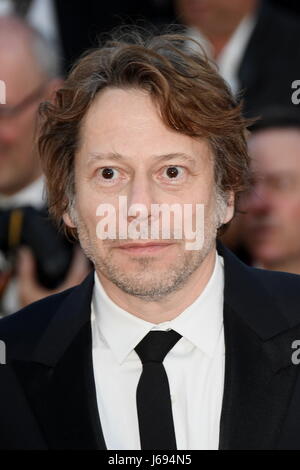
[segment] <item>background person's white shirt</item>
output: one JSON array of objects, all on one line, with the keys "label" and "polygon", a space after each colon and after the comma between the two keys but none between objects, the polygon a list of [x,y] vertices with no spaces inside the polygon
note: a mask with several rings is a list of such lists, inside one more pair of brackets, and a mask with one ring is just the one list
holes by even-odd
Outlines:
[{"label": "background person's white shirt", "polygon": [[151,329],[173,329],[183,336],[165,358],[164,365],[169,380],[175,431],[178,450],[218,449],[219,441],[219,429],[223,395],[225,355],[223,324],[223,299],[224,277],[223,258],[217,254],[213,273],[204,290],[194,303],[173,320],[156,325],[143,320],[121,309],[109,298],[95,273],[95,283],[91,308],[93,356],[93,364],[99,413],[106,446],[108,450],[140,449],[140,442],[136,401],[136,389],[142,370],[142,364],[134,348]]},{"label": "background person's white shirt", "polygon": [[[28,23],[34,27],[50,42],[51,42],[58,52],[61,52],[61,48],[56,10],[53,0],[32,0],[28,11],[25,18]],[[0,16],[14,15],[14,3],[10,0],[0,0]]]},{"label": "background person's white shirt", "polygon": [[[219,55],[216,61],[220,75],[224,78],[231,88],[233,94],[237,94],[240,88],[240,84],[238,80],[238,75],[239,67],[243,58],[245,51],[253,31],[256,23],[256,15],[248,15],[240,23]],[[206,53],[209,57],[213,57],[213,51],[212,46],[199,29],[193,28],[187,28],[186,35],[195,40],[202,45]],[[187,45],[195,50],[196,46],[192,41],[188,41]]]}]

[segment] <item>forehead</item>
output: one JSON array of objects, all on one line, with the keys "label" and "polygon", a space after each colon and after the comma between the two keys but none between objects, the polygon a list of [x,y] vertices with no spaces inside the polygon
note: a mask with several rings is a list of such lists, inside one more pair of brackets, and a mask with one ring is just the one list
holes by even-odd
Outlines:
[{"label": "forehead", "polygon": [[174,153],[188,153],[195,156],[209,153],[209,147],[206,141],[192,138],[167,127],[160,116],[159,108],[147,92],[139,89],[129,89],[107,88],[98,94],[88,111],[82,123],[81,130],[81,148],[86,153],[106,153],[113,152],[133,158],[140,157],[147,158],[151,155]]},{"label": "forehead", "polygon": [[249,151],[252,162],[252,167],[260,171],[270,172],[291,171],[300,173],[300,129],[292,128],[286,129],[285,128],[271,129],[261,130],[249,138]]},{"label": "forehead", "polygon": [[6,82],[7,100],[8,104],[17,102],[29,93],[40,83],[43,77],[27,43],[20,40],[12,41],[14,40],[5,41],[0,37],[0,59],[1,67],[0,78]]}]

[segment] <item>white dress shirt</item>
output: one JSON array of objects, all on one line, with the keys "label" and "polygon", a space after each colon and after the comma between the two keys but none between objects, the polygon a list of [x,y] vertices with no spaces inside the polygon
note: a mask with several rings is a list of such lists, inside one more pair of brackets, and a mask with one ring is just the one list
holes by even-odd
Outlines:
[{"label": "white dress shirt", "polygon": [[[242,20],[234,32],[216,60],[219,70],[220,75],[224,78],[231,88],[232,92],[235,94],[239,91],[240,87],[238,79],[238,73],[239,67],[248,43],[256,23],[256,17],[253,15],[249,15]],[[187,36],[192,38],[202,45],[209,57],[213,57],[213,50],[212,46],[208,40],[201,32],[200,30],[193,27],[187,29]],[[196,45],[192,41],[188,42],[188,46],[195,50]]]},{"label": "white dress shirt", "polygon": [[218,449],[220,417],[222,405],[224,378],[225,352],[223,324],[223,299],[224,277],[223,258],[216,253],[214,270],[207,284],[199,297],[175,319],[159,324],[153,324],[131,314],[117,306],[108,296],[95,273],[95,283],[91,307],[93,364],[99,414],[107,450],[140,450],[140,442],[136,401],[136,389],[142,370],[142,364],[134,348],[151,329],[167,330],[171,328],[183,336],[167,355],[163,363],[169,380],[173,417],[178,450]]}]

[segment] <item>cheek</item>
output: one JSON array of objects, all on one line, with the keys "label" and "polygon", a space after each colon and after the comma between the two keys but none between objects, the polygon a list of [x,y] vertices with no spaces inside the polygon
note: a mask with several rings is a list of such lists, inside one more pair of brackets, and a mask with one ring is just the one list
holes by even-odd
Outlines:
[{"label": "cheek", "polygon": [[191,202],[195,204],[198,203],[203,204],[208,207],[209,206],[213,206],[215,197],[215,184],[213,174],[210,168],[209,169],[205,168],[204,170],[203,177],[195,179],[192,184],[189,188],[187,188],[185,196],[186,202]]},{"label": "cheek", "polygon": [[209,188],[208,188],[206,193],[204,197],[203,198],[204,202],[207,212],[211,213],[215,213],[218,208],[218,206],[220,203],[214,187],[213,185]]},{"label": "cheek", "polygon": [[27,110],[29,111],[25,112],[19,120],[18,125],[19,135],[26,139],[28,141],[34,140],[33,139],[36,127],[36,121],[37,111],[33,110]]},{"label": "cheek", "polygon": [[298,237],[300,233],[300,200],[294,201],[287,201],[282,202],[278,211],[278,217],[284,231],[290,233],[296,233]]},{"label": "cheek", "polygon": [[89,188],[82,184],[75,182],[76,190],[76,195],[75,202],[76,210],[81,218],[87,225],[91,227],[97,223],[96,216],[97,208],[99,204],[99,198],[97,198],[93,192],[89,190]]},{"label": "cheek", "polygon": [[297,194],[297,197],[282,197],[280,201],[278,201],[278,206],[274,208],[274,212],[278,211],[278,213],[283,220],[292,224],[295,224],[296,221],[300,219],[300,199]]}]

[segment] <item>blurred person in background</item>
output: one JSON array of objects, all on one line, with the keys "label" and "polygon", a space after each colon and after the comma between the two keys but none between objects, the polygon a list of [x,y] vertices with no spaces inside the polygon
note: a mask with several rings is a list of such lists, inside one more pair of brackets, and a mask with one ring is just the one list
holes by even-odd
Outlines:
[{"label": "blurred person in background", "polygon": [[249,149],[253,178],[251,189],[243,195],[240,206],[245,213],[240,216],[240,227],[242,240],[252,259],[252,264],[268,269],[300,274],[300,119],[298,113],[275,108],[263,112],[264,118],[253,126],[253,132],[249,139]]},{"label": "blurred person in background", "polygon": [[13,14],[22,17],[30,24],[40,31],[52,44],[62,57],[62,67],[64,71],[68,71],[72,64],[86,49],[97,45],[97,38],[101,33],[106,32],[117,26],[142,20],[155,24],[161,24],[170,23],[173,16],[173,7],[172,0],[131,0],[127,3],[123,0],[111,0],[107,2],[96,0],[90,0],[83,5],[82,0],[63,1],[59,0],[0,0],[0,15]]},{"label": "blurred person in background", "polygon": [[255,116],[255,110],[273,104],[284,106],[293,106],[291,102],[291,83],[300,76],[300,56],[299,37],[300,23],[299,19],[288,12],[272,5],[267,1],[249,0],[175,0],[177,20],[187,27],[187,35],[201,43],[210,57],[218,63],[220,73],[230,85],[233,92],[241,95],[244,99],[244,113],[249,117]]},{"label": "blurred person in background", "polygon": [[[50,287],[60,289],[57,282],[71,268],[60,287],[65,288],[78,283],[87,272],[86,260],[82,253],[75,250],[75,257],[70,268],[73,247],[63,237],[58,235],[55,227],[47,218],[45,211],[46,202],[43,196],[44,183],[34,140],[36,128],[39,102],[51,97],[52,93],[63,83],[60,77],[59,61],[50,44],[36,31],[17,18],[4,16],[0,21],[0,79],[6,83],[6,103],[0,106],[0,314],[4,315],[15,311],[20,307],[54,292]],[[21,245],[28,246],[20,250]],[[57,248],[57,260],[55,250]]]}]

